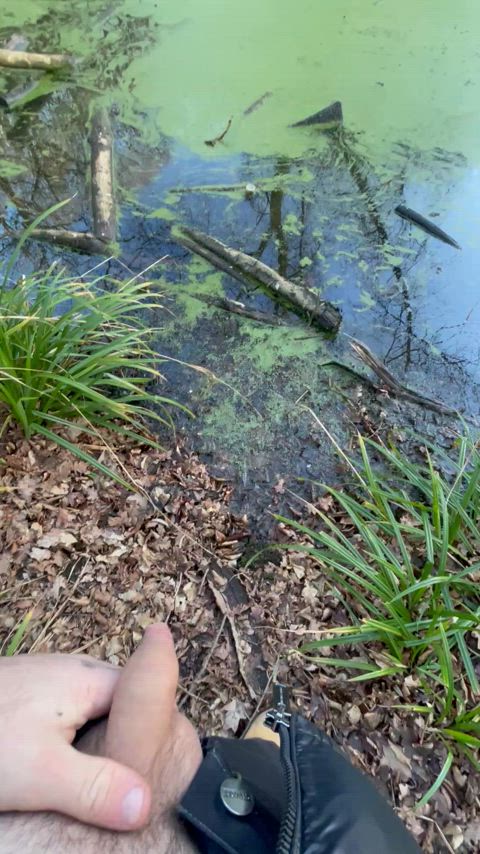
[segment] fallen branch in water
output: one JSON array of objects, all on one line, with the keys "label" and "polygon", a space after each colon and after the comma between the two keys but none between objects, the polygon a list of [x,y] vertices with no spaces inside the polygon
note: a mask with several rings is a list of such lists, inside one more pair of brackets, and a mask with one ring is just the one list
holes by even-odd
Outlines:
[{"label": "fallen branch in water", "polygon": [[337,331],[341,321],[341,312],[332,304],[320,299],[315,292],[282,277],[275,271],[257,259],[238,250],[231,249],[215,238],[196,230],[183,227],[173,236],[188,248],[204,257],[217,267],[249,284],[260,283],[278,299],[285,301],[294,311],[326,331],[332,332]]},{"label": "fallen branch in water", "polygon": [[215,145],[223,140],[230,128],[232,123],[232,118],[229,118],[227,125],[224,131],[218,136],[210,140],[206,140],[204,141],[207,146],[214,147]]},{"label": "fallen branch in water", "polygon": [[47,71],[54,71],[73,66],[73,58],[65,54],[48,54],[34,53],[5,49],[0,49],[0,66],[17,69],[39,69]]},{"label": "fallen branch in water", "polygon": [[377,393],[381,391],[380,387],[372,380],[368,376],[357,370],[347,363],[336,359],[328,359],[320,362],[320,367],[336,367],[350,374],[358,380],[372,388]]},{"label": "fallen branch in water", "polygon": [[240,183],[242,184],[222,185],[194,185],[187,187],[175,187],[170,189],[168,193],[175,194],[206,193],[228,193],[241,191],[245,191],[246,183]]},{"label": "fallen branch in water", "polygon": [[107,242],[116,242],[116,213],[113,186],[113,139],[110,118],[107,110],[102,109],[97,111],[93,117],[90,139],[91,151],[91,168],[92,206],[95,236],[100,240]]},{"label": "fallen branch in water", "polygon": [[225,261],[205,247],[190,238],[185,233],[172,233],[176,241],[190,251],[202,257],[223,272],[235,279],[243,285],[245,284],[245,276],[243,275],[232,266],[232,264]]},{"label": "fallen branch in water", "polygon": [[207,305],[259,322],[265,323],[269,325],[278,326],[282,325],[280,320],[265,313],[245,308],[243,304],[229,299],[225,297],[215,297],[202,294],[190,295]]},{"label": "fallen branch in water", "polygon": [[245,109],[243,113],[244,116],[248,116],[262,106],[265,101],[272,96],[273,92],[268,91],[258,98]]},{"label": "fallen branch in water", "polygon": [[378,358],[361,342],[355,339],[351,339],[350,344],[356,356],[374,372],[381,380],[383,385],[394,395],[403,398],[437,412],[448,415],[459,415],[458,411],[446,406],[440,401],[432,398],[426,397],[398,381],[394,376]]},{"label": "fallen branch in water", "polygon": [[302,120],[290,125],[291,128],[305,127],[315,125],[319,125],[326,129],[340,125],[343,123],[343,113],[341,101],[337,101],[332,103],[328,106]]},{"label": "fallen branch in water", "polygon": [[99,239],[93,234],[89,232],[77,232],[65,229],[49,228],[34,228],[31,234],[32,238],[53,243],[73,250],[95,255],[111,255],[111,247],[105,242]]}]

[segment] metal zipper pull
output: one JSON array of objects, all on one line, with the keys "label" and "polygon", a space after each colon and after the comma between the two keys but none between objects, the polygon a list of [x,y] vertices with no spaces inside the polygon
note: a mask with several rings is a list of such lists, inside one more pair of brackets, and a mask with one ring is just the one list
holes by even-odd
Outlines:
[{"label": "metal zipper pull", "polygon": [[289,728],[291,719],[289,689],[285,686],[279,683],[275,683],[273,687],[273,708],[266,713],[265,720],[265,725],[272,729],[274,732],[278,732],[281,726]]}]

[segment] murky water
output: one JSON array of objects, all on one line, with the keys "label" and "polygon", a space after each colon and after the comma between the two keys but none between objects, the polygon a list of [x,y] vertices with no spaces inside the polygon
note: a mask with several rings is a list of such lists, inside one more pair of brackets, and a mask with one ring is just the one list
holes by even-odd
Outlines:
[{"label": "murky water", "polygon": [[[217,272],[175,244],[169,232],[175,222],[194,225],[265,261],[287,276],[316,289],[343,310],[342,332],[362,340],[405,382],[456,407],[478,413],[480,302],[478,230],[480,226],[480,50],[478,46],[480,8],[474,0],[405,0],[400,4],[391,0],[222,0],[107,0],[71,6],[61,0],[0,0],[2,40],[21,33],[33,49],[71,52],[81,60],[72,78],[56,81],[45,98],[0,116],[0,248],[7,253],[22,223],[57,200],[77,193],[61,223],[83,230],[91,227],[88,132],[91,113],[100,103],[111,108],[114,116],[117,202],[120,215],[120,260],[106,265],[109,273],[125,272],[122,263],[137,273],[167,253],[168,257],[154,273],[165,296],[166,312],[151,321],[162,325],[158,351],[210,368],[226,384],[216,385],[184,368],[165,369],[180,398],[189,402],[199,417],[189,431],[195,448],[211,454],[216,464],[233,463],[250,497],[291,472],[323,478],[334,475],[301,404],[308,404],[344,438],[350,428],[344,400],[352,395],[352,376],[322,364],[330,359],[354,364],[345,335],[331,340],[309,328],[264,293],[247,288]],[[343,102],[344,128],[342,135],[288,126],[336,100]],[[459,252],[403,222],[393,211],[399,203],[415,209],[453,236],[463,248]],[[275,328],[214,309],[195,298],[226,295],[281,321]],[[40,266],[59,256],[44,244],[29,243],[22,266]],[[96,260],[64,251],[61,259],[76,273],[87,270]],[[233,124],[221,144],[209,148],[204,142],[221,134],[231,116]],[[9,89],[23,72],[0,75],[1,89]],[[257,187],[252,196],[244,194],[247,182]]]}]

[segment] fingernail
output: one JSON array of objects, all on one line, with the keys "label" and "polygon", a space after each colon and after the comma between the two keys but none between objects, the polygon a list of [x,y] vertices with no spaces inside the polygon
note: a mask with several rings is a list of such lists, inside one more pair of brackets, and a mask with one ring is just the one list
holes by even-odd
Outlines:
[{"label": "fingernail", "polygon": [[144,791],[142,787],[138,786],[131,789],[125,797],[122,804],[122,817],[127,825],[135,825],[139,820],[142,814],[144,799]]}]

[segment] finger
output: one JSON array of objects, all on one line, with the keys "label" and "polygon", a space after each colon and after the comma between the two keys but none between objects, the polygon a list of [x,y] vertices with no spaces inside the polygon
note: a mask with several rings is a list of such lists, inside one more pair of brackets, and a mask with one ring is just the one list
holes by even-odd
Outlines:
[{"label": "finger", "polygon": [[105,748],[106,755],[133,768],[141,774],[148,777],[162,742],[169,732],[175,707],[175,698],[178,679],[178,664],[170,631],[166,625],[160,624],[148,627],[142,642],[122,671],[113,699],[107,729]]},{"label": "finger", "polygon": [[70,747],[65,746],[56,752],[51,761],[44,787],[44,800],[33,809],[53,810],[73,817],[85,823],[116,830],[135,830],[143,826],[147,821],[150,813],[151,795],[149,786],[136,772],[108,758],[85,755]]},{"label": "finger", "polygon": [[106,667],[92,659],[91,661],[79,660],[79,672],[78,683],[79,711],[83,719],[81,723],[87,720],[99,717],[107,713],[110,709],[114,693],[118,683],[121,672],[121,668]]},{"label": "finger", "polygon": [[76,731],[88,721],[107,714],[111,706],[113,696],[122,669],[102,666],[102,662],[71,657],[64,667],[56,671],[50,667],[47,702],[43,706],[48,725],[63,732],[68,741],[72,741]]}]

